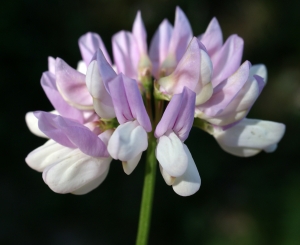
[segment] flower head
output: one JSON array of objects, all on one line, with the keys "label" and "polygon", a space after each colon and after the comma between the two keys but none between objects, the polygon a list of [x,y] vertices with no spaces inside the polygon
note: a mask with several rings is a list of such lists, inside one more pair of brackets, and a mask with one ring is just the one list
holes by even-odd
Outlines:
[{"label": "flower head", "polygon": [[244,46],[243,39],[236,35],[231,35],[223,44],[223,35],[217,19],[213,18],[204,33],[197,37],[193,36],[190,24],[183,11],[177,6],[174,26],[164,19],[153,36],[148,52],[147,34],[140,11],[136,16],[131,31],[119,31],[112,38],[113,63],[99,34],[89,32],[80,37],[79,46],[83,61],[79,61],[77,70],[72,68],[63,59],[49,57],[48,62],[49,69],[42,75],[41,84],[55,111],[49,113],[40,111],[27,113],[26,119],[29,129],[38,136],[50,138],[46,143],[29,154],[26,160],[27,164],[34,169],[43,173],[43,179],[53,191],[61,193],[85,194],[98,186],[105,179],[112,159],[121,160],[125,174],[131,174],[139,162],[143,152],[147,150],[149,141],[155,140],[156,147],[155,154],[164,180],[180,196],[190,196],[199,190],[201,181],[195,162],[185,142],[193,125],[211,134],[225,151],[238,156],[252,156],[262,151],[271,152],[275,150],[285,131],[285,126],[280,123],[245,118],[265,85],[267,78],[267,71],[265,65],[253,65],[248,61],[241,62]]}]

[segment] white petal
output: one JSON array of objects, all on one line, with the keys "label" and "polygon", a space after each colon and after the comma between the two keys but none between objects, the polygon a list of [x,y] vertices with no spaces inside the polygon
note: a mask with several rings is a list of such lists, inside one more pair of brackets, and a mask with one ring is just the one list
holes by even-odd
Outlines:
[{"label": "white petal", "polygon": [[185,172],[182,176],[176,178],[173,185],[173,189],[178,195],[183,196],[188,196],[192,195],[198,191],[200,187],[201,183],[201,179],[194,161],[192,157],[190,152],[185,144],[184,145],[184,149],[188,157],[188,166]]},{"label": "white petal", "polygon": [[135,121],[130,121],[118,126],[112,135],[108,143],[108,149],[107,147],[109,153],[114,159],[118,159],[122,161],[128,161],[134,158],[142,152],[146,150],[148,146],[148,139],[147,134],[143,127],[142,127]]},{"label": "white petal", "polygon": [[68,154],[74,150],[74,149],[69,148],[61,145],[55,142],[54,140],[50,139],[43,145],[37,148],[28,154],[28,155],[25,160],[28,165],[35,170],[41,172],[48,166],[65,158]]},{"label": "white petal", "polygon": [[225,145],[221,145],[220,143],[220,147],[226,152],[236,156],[243,157],[250,157],[255,155],[262,151],[260,150],[262,149],[257,149],[241,147],[229,147]]},{"label": "white petal", "polygon": [[285,125],[280,123],[275,122],[250,119],[245,118],[240,122],[236,125],[226,130],[215,129],[214,136],[222,148],[226,151],[235,155],[242,156],[251,156],[256,154],[260,151],[264,149],[267,153],[276,150],[276,144],[280,141],[284,134],[285,130]]},{"label": "white petal", "polygon": [[164,170],[160,164],[159,165],[160,171],[167,185],[169,185],[169,186],[173,184],[176,178],[171,176]]},{"label": "white petal", "polygon": [[164,170],[170,175],[176,177],[181,176],[186,170],[188,163],[188,157],[184,149],[183,145],[184,145],[173,131],[169,133],[167,133],[159,138],[156,150],[156,157],[159,162]]},{"label": "white petal", "polygon": [[38,119],[34,116],[33,112],[28,112],[27,114],[26,112],[25,119],[26,123],[30,131],[37,136],[45,138],[49,138],[39,129],[38,124]]},{"label": "white petal", "polygon": [[92,95],[93,99],[93,105],[96,112],[101,118],[110,119],[115,117],[115,113],[112,102],[111,98],[105,87],[101,76],[98,67],[96,59],[89,64],[87,71],[86,78],[86,82],[89,93]]},{"label": "white petal", "polygon": [[63,194],[73,192],[81,188],[89,183],[93,181],[106,172],[109,167],[112,158],[94,158],[84,154],[78,149],[74,149],[73,151],[66,155],[64,159],[49,166],[44,170],[43,174],[43,178],[46,184],[55,192]]},{"label": "white petal", "polygon": [[267,69],[265,65],[263,64],[256,64],[258,65],[254,65],[250,68],[250,72],[249,77],[253,77],[253,75],[257,75],[263,78],[265,83],[267,83]]},{"label": "white petal", "polygon": [[71,193],[77,195],[82,195],[87,193],[93,190],[99,186],[105,179],[106,178],[109,171],[109,168],[107,168],[107,170],[101,175],[97,178],[87,184],[76,190]]},{"label": "white petal", "polygon": [[77,67],[76,70],[84,74],[86,74],[87,70],[87,66],[84,61],[80,60],[82,61],[80,61],[77,63]]},{"label": "white petal", "polygon": [[136,167],[138,163],[139,162],[142,155],[142,151],[141,153],[137,155],[137,156],[132,159],[128,161],[123,161],[122,164],[124,172],[128,175],[130,175]]}]

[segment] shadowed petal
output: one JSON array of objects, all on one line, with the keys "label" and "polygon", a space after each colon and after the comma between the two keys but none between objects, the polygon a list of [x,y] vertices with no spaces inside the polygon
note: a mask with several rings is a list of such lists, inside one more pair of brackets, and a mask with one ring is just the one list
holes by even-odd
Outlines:
[{"label": "shadowed petal", "polygon": [[108,143],[108,152],[114,159],[118,159],[122,161],[129,161],[133,159],[138,156],[141,152],[146,150],[148,146],[148,137],[146,131],[139,125],[137,121],[130,121],[118,126],[112,135]]},{"label": "shadowed petal", "polygon": [[186,170],[188,163],[188,157],[185,152],[183,146],[184,145],[181,141],[173,131],[169,131],[169,132],[159,138],[156,150],[156,157],[162,167],[170,176],[177,177],[182,175]]},{"label": "shadowed petal", "polygon": [[173,189],[178,195],[183,196],[188,196],[192,195],[198,191],[200,187],[201,183],[201,179],[194,161],[189,150],[188,149],[186,145],[184,145],[184,149],[188,157],[188,165],[186,170],[184,174],[176,178],[173,184]]},{"label": "shadowed petal", "polygon": [[73,192],[81,188],[105,173],[109,167],[109,164],[112,158],[95,158],[84,154],[78,149],[74,149],[63,159],[49,166],[44,170],[43,174],[43,178],[46,184],[55,192],[63,194]]}]

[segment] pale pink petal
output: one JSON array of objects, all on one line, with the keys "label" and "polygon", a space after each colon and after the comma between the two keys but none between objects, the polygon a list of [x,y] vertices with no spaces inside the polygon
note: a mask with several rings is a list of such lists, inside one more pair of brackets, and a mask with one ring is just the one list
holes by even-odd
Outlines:
[{"label": "pale pink petal", "polygon": [[77,122],[60,116],[44,112],[38,111],[34,114],[39,120],[38,126],[40,130],[44,133],[50,138],[63,145],[67,147],[74,148],[78,148],[84,153],[90,156],[97,157],[107,157],[108,153],[105,144],[92,132],[86,127],[81,124]]},{"label": "pale pink petal", "polygon": [[182,10],[177,6],[176,8],[175,19],[174,27],[171,38],[169,46],[169,53],[175,54],[175,56],[178,63],[180,59],[181,59],[187,47],[193,36],[192,30],[189,22],[186,16]]},{"label": "pale pink petal", "polygon": [[150,43],[149,56],[152,63],[152,72],[155,78],[159,78],[160,72],[160,67],[163,61],[167,58],[168,50],[169,45],[173,29],[172,25],[170,24],[168,20],[165,19],[160,25],[158,29],[155,33]]},{"label": "pale pink petal", "polygon": [[86,76],[72,68],[60,58],[56,58],[56,82],[57,88],[60,93],[65,100],[72,106],[82,110],[93,110],[93,103],[92,98],[89,93],[87,89],[85,79]]},{"label": "pale pink petal", "polygon": [[210,82],[212,74],[212,63],[203,46],[197,39],[195,36],[190,43],[184,55],[177,66],[174,72],[169,76],[160,78],[158,82],[160,86],[160,91],[166,94],[172,96],[170,95],[181,93],[183,89],[183,87],[187,87],[196,93],[198,97],[197,100],[197,104],[203,103],[210,98],[213,90]]},{"label": "pale pink petal", "polygon": [[175,132],[182,142],[186,140],[188,136],[194,121],[195,99],[196,96],[194,92],[185,87],[182,93],[174,95],[168,105],[160,121],[157,126],[154,134],[156,138],[158,138],[165,134],[170,129]]},{"label": "pale pink petal", "polygon": [[147,54],[147,35],[143,21],[141,16],[141,12],[139,10],[138,12],[135,19],[133,24],[132,33],[136,41],[140,54]]},{"label": "pale pink petal", "polygon": [[53,106],[58,112],[60,115],[69,118],[76,120],[82,123],[86,122],[83,116],[83,112],[69,105],[62,97],[57,88],[55,80],[55,75],[49,72],[44,72],[41,79],[41,85],[49,100]]},{"label": "pale pink petal", "polygon": [[217,51],[220,49],[221,49],[223,42],[223,38],[221,29],[219,24],[216,18],[214,17],[210,22],[204,34],[202,34],[199,38],[199,39],[205,46],[210,57],[212,57],[215,53]]},{"label": "pale pink petal", "polygon": [[122,73],[131,78],[136,79],[138,78],[138,63],[140,58],[140,54],[137,45],[136,41],[132,33],[124,31],[120,31],[112,37],[112,43],[113,53],[115,64],[117,68],[118,73]]},{"label": "pale pink petal", "polygon": [[136,81],[127,77],[120,73],[115,79],[108,83],[109,90],[111,95],[115,110],[116,116],[120,124],[122,124],[128,121],[137,120],[139,124],[149,133],[152,129],[151,123],[147,113],[139,90]]},{"label": "pale pink petal", "polygon": [[102,51],[107,61],[111,64],[111,61],[109,55],[101,38],[97,33],[95,33],[89,32],[81,36],[78,42],[82,57],[86,65],[87,67],[96,51],[100,48]]},{"label": "pale pink petal", "polygon": [[226,79],[230,76],[237,70],[240,65],[242,57],[244,44],[243,39],[236,35],[231,35],[226,41],[222,48],[212,57],[211,57],[213,65],[214,72],[213,74],[212,83],[214,88],[221,82]]},{"label": "pale pink petal", "polygon": [[243,87],[247,80],[249,76],[250,62],[245,61],[238,70],[238,71],[231,76],[225,81],[220,84],[214,91],[214,93],[210,99],[205,103],[196,107],[200,110],[209,117],[214,117],[219,114],[223,112],[226,108],[235,98]]}]

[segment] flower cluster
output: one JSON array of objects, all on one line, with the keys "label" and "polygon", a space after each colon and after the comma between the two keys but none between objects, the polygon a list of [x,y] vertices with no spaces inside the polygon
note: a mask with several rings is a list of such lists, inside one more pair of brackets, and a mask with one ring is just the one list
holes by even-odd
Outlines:
[{"label": "flower cluster", "polygon": [[245,118],[266,83],[267,73],[265,65],[252,65],[248,60],[241,64],[243,49],[243,41],[238,35],[232,35],[223,43],[222,31],[216,18],[212,19],[205,32],[198,37],[194,37],[188,20],[182,10],[177,6],[174,27],[165,19],[160,25],[154,36],[148,49],[146,40],[147,36],[140,12],[138,12],[133,25],[132,32],[120,31],[112,37],[113,64],[99,35],[90,32],[79,38],[79,47],[84,61],[80,61],[76,71],[61,59],[48,57],[48,71],[44,72],[41,79],[41,85],[55,110],[51,112],[36,111],[26,113],[26,121],[31,132],[39,136],[49,138],[47,142],[30,153],[26,159],[27,164],[32,168],[43,173],[44,182],[55,192],[62,193],[85,194],[100,185],[107,175],[112,159],[121,160],[125,174],[131,174],[140,160],[142,153],[147,149],[149,139],[156,139],[156,156],[164,180],[180,196],[190,196],[199,190],[201,181],[196,165],[188,148],[184,143],[188,136],[192,126],[200,128],[212,135],[223,149],[232,154],[245,157],[252,156],[262,151],[271,152],[275,150],[285,131],[285,126],[280,123]]}]

